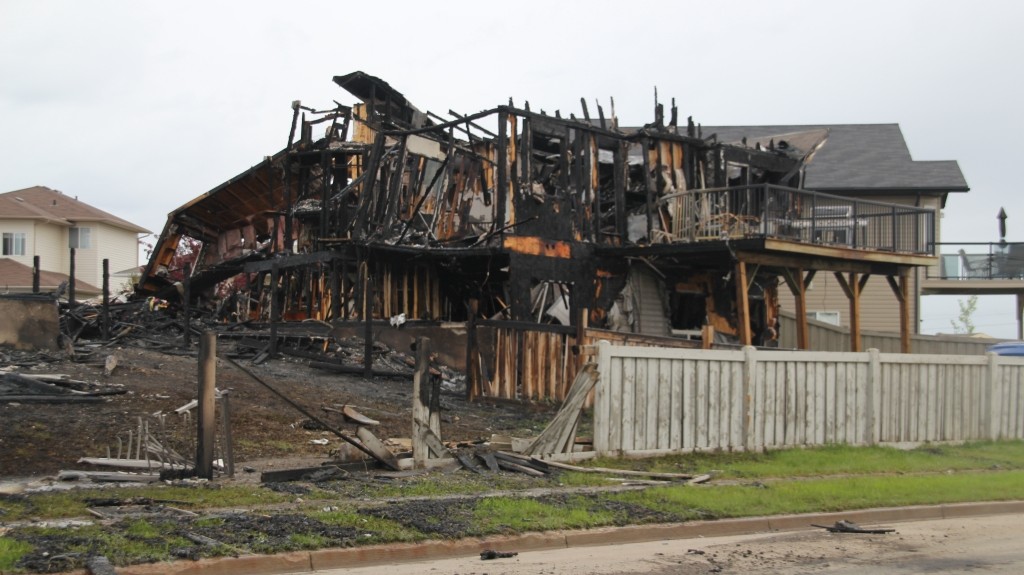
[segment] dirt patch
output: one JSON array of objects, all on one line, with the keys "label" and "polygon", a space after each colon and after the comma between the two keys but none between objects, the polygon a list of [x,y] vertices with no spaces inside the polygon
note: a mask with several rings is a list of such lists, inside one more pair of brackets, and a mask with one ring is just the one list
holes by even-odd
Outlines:
[{"label": "dirt patch", "polygon": [[[60,354],[0,350],[0,369],[33,374],[66,374],[73,379],[94,382],[105,387],[122,387],[126,393],[105,397],[102,402],[85,404],[0,403],[0,477],[22,477],[54,474],[63,469],[91,469],[75,462],[82,457],[116,455],[119,444],[126,449],[130,433],[136,434],[141,421],[148,424],[151,432],[160,427],[174,448],[183,454],[193,454],[195,420],[172,412],[196,397],[199,364],[195,351],[168,353],[147,348],[145,340],[120,347],[98,347],[87,362],[72,361]],[[288,465],[306,459],[316,465],[347,444],[327,431],[309,425],[306,418],[258,383],[225,362],[218,362],[217,387],[230,393],[236,466],[263,470],[283,467],[274,462],[288,457]],[[242,360],[242,364],[298,404],[337,427],[352,432],[355,426],[342,420],[342,415],[322,410],[323,405],[349,404],[381,424],[372,430],[380,438],[408,438],[411,431],[412,379],[389,377],[366,378],[311,369],[307,360],[284,357],[258,365]],[[492,432],[526,436],[538,433],[554,413],[553,407],[465,401],[463,388],[449,388],[442,392],[442,433],[444,440],[472,442],[490,438]],[[104,375],[104,358],[110,355],[117,357],[117,366],[110,375]],[[230,342],[221,343],[221,352],[230,352]]]}]

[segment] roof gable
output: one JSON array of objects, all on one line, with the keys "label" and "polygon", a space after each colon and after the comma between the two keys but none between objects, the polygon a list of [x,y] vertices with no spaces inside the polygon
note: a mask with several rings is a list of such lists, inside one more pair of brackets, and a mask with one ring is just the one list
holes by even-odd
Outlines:
[{"label": "roof gable", "polygon": [[720,142],[740,143],[746,137],[748,146],[774,138],[777,144],[779,135],[822,129],[830,131],[828,139],[807,167],[805,185],[807,189],[827,191],[847,191],[924,190],[945,192],[970,190],[956,161],[918,161],[913,159],[898,124],[841,124],[835,125],[706,126],[702,127],[705,137],[715,133]]}]

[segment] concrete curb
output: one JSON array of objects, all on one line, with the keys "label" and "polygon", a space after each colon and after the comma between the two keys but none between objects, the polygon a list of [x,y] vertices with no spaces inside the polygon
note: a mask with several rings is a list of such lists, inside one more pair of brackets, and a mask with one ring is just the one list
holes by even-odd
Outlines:
[{"label": "concrete curb", "polygon": [[[240,573],[256,575],[272,575],[419,561],[477,554],[486,549],[521,552],[573,547],[631,543],[651,541],[790,531],[809,529],[811,523],[828,524],[844,519],[863,524],[890,523],[1018,513],[1024,513],[1024,501],[965,503],[924,506],[868,509],[855,511],[759,517],[584,530],[529,533],[515,536],[381,545],[361,547],[330,549],[274,555],[255,555],[119,567],[116,572],[120,575],[230,575]],[[62,575],[87,575],[86,571],[78,570]]]}]

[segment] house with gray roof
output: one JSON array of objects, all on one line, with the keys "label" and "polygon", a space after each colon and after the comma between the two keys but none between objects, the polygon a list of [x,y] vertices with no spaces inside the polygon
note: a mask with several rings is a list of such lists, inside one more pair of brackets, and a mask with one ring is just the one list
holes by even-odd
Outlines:
[{"label": "house with gray roof", "polygon": [[[706,139],[764,149],[785,149],[795,146],[805,149],[811,155],[805,165],[802,185],[804,189],[850,198],[907,205],[934,210],[939,215],[950,193],[965,193],[970,189],[956,160],[926,161],[913,159],[899,124],[820,124],[813,125],[703,126],[701,135]],[[875,278],[866,284],[861,295],[861,327],[866,330],[899,331],[898,307],[884,278]],[[849,327],[848,299],[833,277],[823,273],[811,283],[807,292],[807,312],[811,318]],[[919,326],[921,287],[926,271],[917,269],[910,279],[912,325]],[[933,242],[941,242],[941,218],[936,216]],[[781,304],[784,310],[794,311],[792,298],[782,297]],[[820,142],[820,146],[812,151],[808,142]]]}]

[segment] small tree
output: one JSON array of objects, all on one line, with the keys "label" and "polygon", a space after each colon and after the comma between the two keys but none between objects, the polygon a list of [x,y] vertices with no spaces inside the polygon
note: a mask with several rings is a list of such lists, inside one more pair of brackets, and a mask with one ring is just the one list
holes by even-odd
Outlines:
[{"label": "small tree", "polygon": [[971,334],[975,333],[975,326],[973,320],[973,315],[976,311],[978,298],[976,295],[972,295],[966,301],[958,299],[957,301],[960,309],[957,320],[950,320],[955,333],[960,334]]}]

